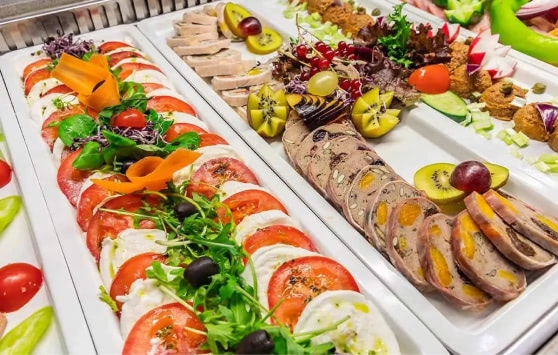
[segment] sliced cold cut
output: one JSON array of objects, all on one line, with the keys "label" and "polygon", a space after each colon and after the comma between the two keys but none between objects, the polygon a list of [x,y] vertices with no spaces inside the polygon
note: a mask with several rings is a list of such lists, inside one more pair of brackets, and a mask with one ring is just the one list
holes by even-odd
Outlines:
[{"label": "sliced cold cut", "polygon": [[219,36],[218,32],[206,32],[206,33],[194,35],[184,36],[176,36],[167,38],[167,45],[172,48],[172,47],[183,46],[188,46],[197,44],[200,42],[208,40],[218,40]]},{"label": "sliced cold cut", "polygon": [[414,187],[402,180],[397,180],[388,183],[383,186],[375,199],[367,207],[365,214],[364,230],[367,238],[374,247],[383,254],[387,255],[386,240],[386,236],[389,217],[392,213],[394,208],[402,201],[411,198],[422,196],[422,193]]},{"label": "sliced cold cut", "polygon": [[368,207],[375,199],[385,185],[389,182],[402,179],[387,166],[381,165],[370,165],[363,168],[356,176],[353,180],[345,196],[343,207],[343,212],[348,221],[361,233],[364,233],[364,228],[366,215],[365,214]]},{"label": "sliced cold cut", "polygon": [[544,268],[557,262],[554,255],[545,250],[516,231],[499,217],[480,194],[473,192],[464,199],[466,207],[472,218],[479,226],[484,233],[500,251],[504,255],[513,262],[522,267],[531,270]]},{"label": "sliced cold cut", "polygon": [[213,77],[211,82],[214,89],[219,91],[224,90],[229,90],[243,87],[247,87],[257,85],[261,85],[272,81],[272,72],[268,67],[262,67],[257,69],[258,72],[243,74],[235,75],[217,76]]},{"label": "sliced cold cut", "polygon": [[220,75],[235,75],[245,73],[247,72],[256,65],[256,60],[239,60],[237,61],[225,61],[221,62],[216,65],[210,65],[196,66],[195,69],[196,73],[201,77],[210,77]]},{"label": "sliced cold cut", "polygon": [[351,154],[358,149],[369,149],[366,144],[356,137],[347,135],[332,139],[324,144],[312,157],[308,165],[306,176],[307,180],[318,190],[320,194],[325,195],[326,191],[327,182],[332,171],[339,162],[345,159]]},{"label": "sliced cold cut", "polygon": [[424,271],[420,263],[417,247],[418,237],[418,231],[424,220],[428,217],[440,212],[439,208],[431,201],[423,197],[417,197],[404,200],[397,205],[389,217],[386,238],[386,242],[387,252],[393,265],[418,289],[423,292],[428,292],[433,290],[432,286],[425,277]]},{"label": "sliced cold cut", "polygon": [[510,262],[496,249],[492,243],[484,234],[473,220],[467,211],[463,211],[455,217],[452,232],[451,240],[453,255],[456,263],[461,271],[470,278],[477,287],[492,295],[495,300],[507,301],[516,298],[526,288],[526,279],[524,271]]},{"label": "sliced cold cut", "polygon": [[454,258],[451,246],[451,236],[452,232],[453,218],[441,213],[439,213],[426,218],[419,229],[417,247],[421,265],[424,271],[426,278],[433,287],[445,298],[451,303],[463,309],[470,310],[481,310],[491,303],[492,299],[490,295],[475,286],[467,276],[460,272]]},{"label": "sliced cold cut", "polygon": [[360,137],[355,129],[339,123],[332,123],[318,128],[309,133],[303,140],[300,145],[295,157],[295,162],[299,172],[304,175],[306,172],[313,155],[320,150],[325,143],[334,138],[342,136],[347,136]]},{"label": "sliced cold cut", "polygon": [[209,40],[201,41],[198,43],[186,46],[177,46],[173,48],[174,52],[179,56],[202,55],[215,54],[222,50],[230,47],[231,43],[230,39],[219,39],[217,40]]},{"label": "sliced cold cut", "polygon": [[236,62],[242,60],[241,52],[237,50],[228,48],[230,49],[225,49],[214,54],[202,55],[192,55],[184,56],[183,59],[188,65],[192,67],[205,66],[214,66],[220,63],[225,62]]},{"label": "sliced cold cut", "polygon": [[526,237],[556,255],[558,255],[558,220],[546,215],[522,201],[514,197],[507,195],[503,196],[494,190],[490,190],[483,195],[489,205],[504,221]]},{"label": "sliced cold cut", "polygon": [[[282,140],[284,149],[287,156],[292,165],[296,168],[295,157],[298,151],[300,144],[304,139],[310,132],[302,120],[299,119],[298,121],[292,124],[286,128],[282,136]],[[294,113],[294,110],[290,111]]]}]

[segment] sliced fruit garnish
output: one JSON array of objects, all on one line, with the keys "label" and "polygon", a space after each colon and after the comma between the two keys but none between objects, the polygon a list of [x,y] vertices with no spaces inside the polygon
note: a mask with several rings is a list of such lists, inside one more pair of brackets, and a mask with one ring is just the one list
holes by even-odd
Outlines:
[{"label": "sliced fruit garnish", "polygon": [[225,22],[230,30],[234,35],[238,37],[242,37],[242,32],[239,26],[240,22],[244,19],[251,16],[251,13],[246,9],[240,5],[230,2],[225,5],[224,12],[224,18]]},{"label": "sliced fruit garnish", "polygon": [[496,164],[485,162],[482,163],[487,167],[489,171],[491,176],[491,180],[490,189],[498,189],[505,185],[508,180],[509,176],[509,170],[505,167]]},{"label": "sliced fruit garnish", "polygon": [[256,35],[248,36],[246,39],[246,43],[248,50],[256,54],[262,54],[262,55],[271,53],[277,50],[281,45],[283,41],[282,37],[278,33],[272,29],[264,27],[260,33]]},{"label": "sliced fruit garnish", "polygon": [[455,168],[455,164],[445,163],[436,163],[422,167],[414,174],[414,183],[417,189],[424,191],[429,199],[434,202],[444,204],[462,199],[465,196],[465,192],[459,190],[450,185],[450,176]]},{"label": "sliced fruit garnish", "polygon": [[468,55],[468,63],[481,65],[483,69],[487,70],[493,79],[498,79],[512,75],[518,62],[506,56],[507,55],[512,46],[505,46],[499,43],[499,34],[490,34],[490,30],[487,29],[480,32],[470,43]]},{"label": "sliced fruit garnish", "polygon": [[394,92],[392,91],[382,94],[379,93],[379,89],[376,87],[357,99],[353,107],[351,117],[353,122],[360,133],[367,138],[376,138],[385,134],[395,127],[399,122],[398,116],[401,110],[389,109],[392,101]]},{"label": "sliced fruit garnish", "polygon": [[284,129],[289,110],[285,94],[282,89],[275,92],[267,85],[263,85],[257,94],[250,94],[248,100],[247,108],[248,122],[251,127],[259,134],[264,137],[274,137],[282,133]]}]

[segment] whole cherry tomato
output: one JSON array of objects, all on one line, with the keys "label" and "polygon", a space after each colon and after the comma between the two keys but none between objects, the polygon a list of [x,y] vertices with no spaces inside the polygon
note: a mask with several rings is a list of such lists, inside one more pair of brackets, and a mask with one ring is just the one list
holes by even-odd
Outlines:
[{"label": "whole cherry tomato", "polygon": [[408,80],[409,84],[414,86],[418,91],[429,94],[439,94],[448,90],[450,86],[450,74],[448,68],[441,64],[436,64],[434,65],[428,65],[415,70],[410,76]]},{"label": "whole cherry tomato", "polygon": [[11,181],[12,175],[12,170],[9,164],[2,160],[0,160],[0,188],[4,187],[6,185]]},{"label": "whole cherry tomato", "polygon": [[136,109],[128,109],[119,113],[111,119],[111,126],[120,127],[144,128],[147,122],[145,117],[143,113]]},{"label": "whole cherry tomato", "polygon": [[43,279],[41,270],[34,266],[26,263],[12,263],[0,268],[0,312],[6,313],[16,311],[25,305],[38,291],[42,285]]}]

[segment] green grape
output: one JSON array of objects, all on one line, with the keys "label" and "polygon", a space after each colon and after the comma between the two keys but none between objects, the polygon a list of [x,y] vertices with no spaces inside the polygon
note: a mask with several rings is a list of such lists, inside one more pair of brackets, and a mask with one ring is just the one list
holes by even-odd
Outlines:
[{"label": "green grape", "polygon": [[321,96],[325,96],[329,95],[334,92],[338,85],[338,76],[336,72],[330,71],[323,71],[317,73],[312,76],[308,82],[308,93],[315,95]]}]

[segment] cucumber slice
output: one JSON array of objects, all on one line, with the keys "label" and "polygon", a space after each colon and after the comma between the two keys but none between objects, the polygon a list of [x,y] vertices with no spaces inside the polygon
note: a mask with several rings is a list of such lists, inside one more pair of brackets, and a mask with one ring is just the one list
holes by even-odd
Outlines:
[{"label": "cucumber slice", "polygon": [[421,100],[428,105],[438,111],[444,114],[450,118],[458,123],[460,123],[465,120],[469,111],[467,107],[467,103],[460,97],[451,91],[447,91],[441,94],[421,94]]}]

